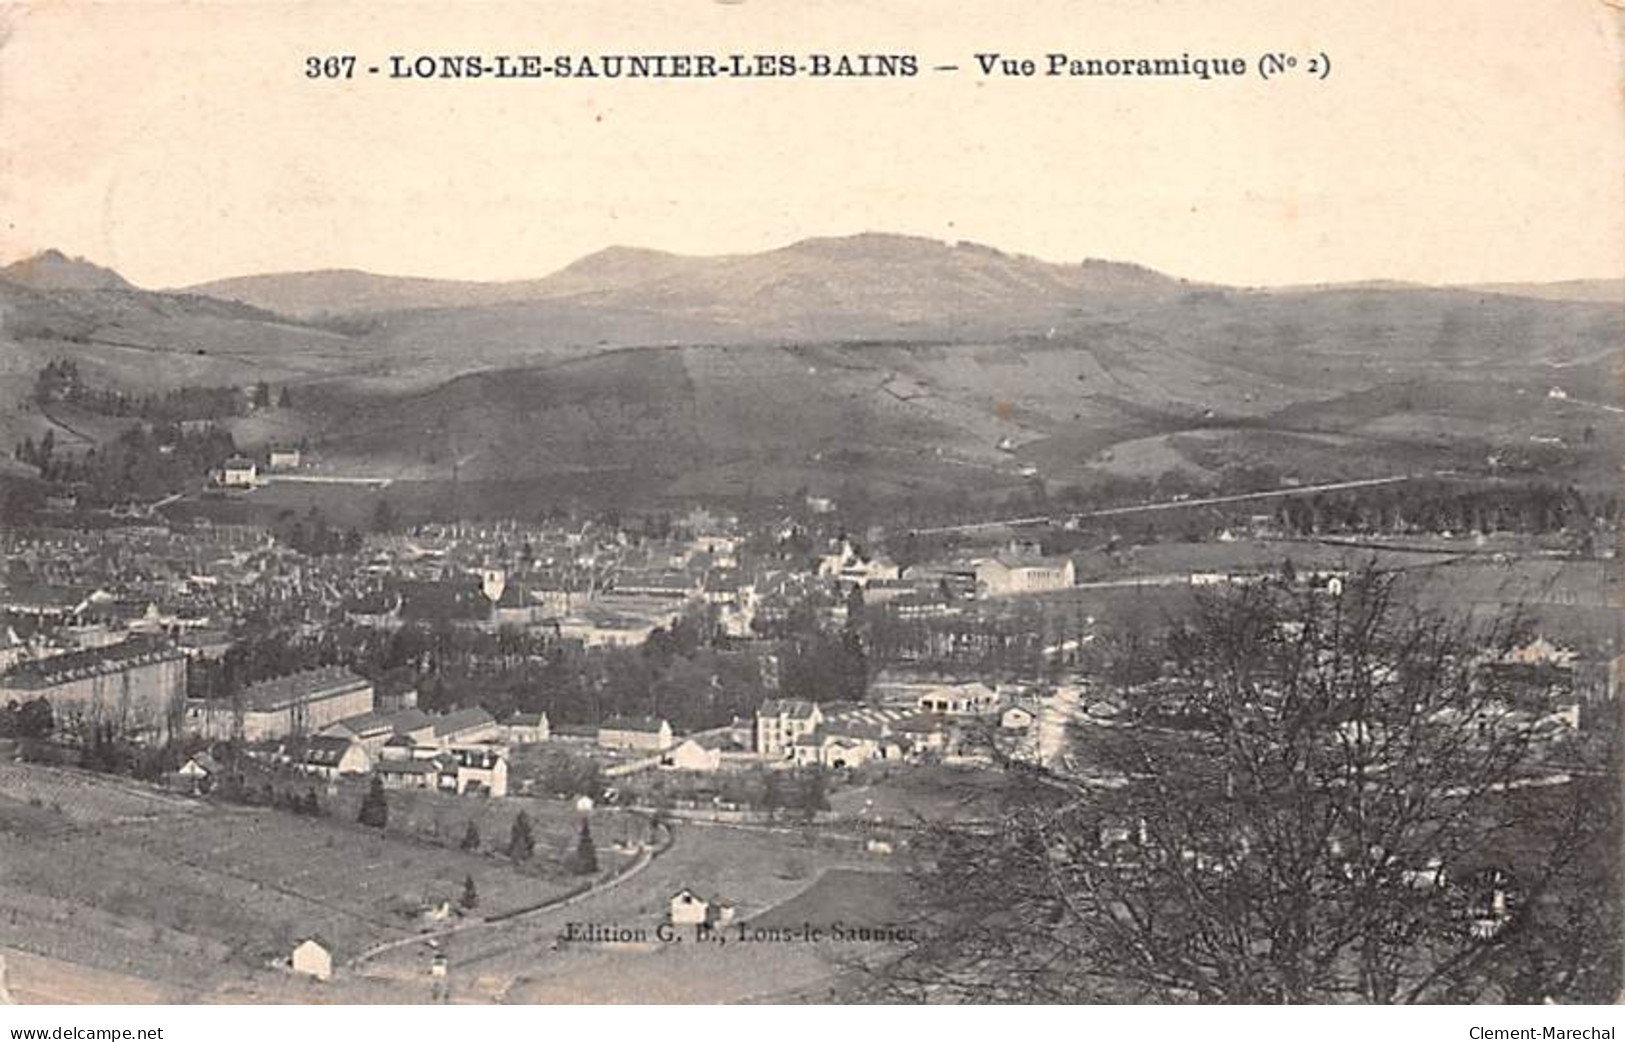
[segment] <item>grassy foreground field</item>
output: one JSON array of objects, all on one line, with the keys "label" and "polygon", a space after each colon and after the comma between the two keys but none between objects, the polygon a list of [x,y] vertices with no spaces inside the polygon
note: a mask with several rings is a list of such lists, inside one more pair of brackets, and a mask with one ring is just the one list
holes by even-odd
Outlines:
[{"label": "grassy foreground field", "polygon": [[[481,916],[534,906],[580,886],[583,881],[555,870],[547,847],[564,834],[537,810],[538,863],[519,871],[505,858],[457,849],[398,832],[379,834],[340,818],[312,819],[262,808],[242,808],[161,797],[134,783],[35,766],[6,765],[0,776],[0,946],[144,982],[129,993],[207,1000],[242,992],[274,999],[305,987],[275,967],[298,939],[314,934],[327,940],[340,963],[374,944],[418,933],[431,925],[420,915],[427,906],[459,897],[466,877],[476,884]],[[433,817],[432,796],[409,812],[402,803],[401,823]],[[599,861],[607,873],[624,861],[607,840]],[[444,799],[457,812],[474,813],[476,800]]]}]

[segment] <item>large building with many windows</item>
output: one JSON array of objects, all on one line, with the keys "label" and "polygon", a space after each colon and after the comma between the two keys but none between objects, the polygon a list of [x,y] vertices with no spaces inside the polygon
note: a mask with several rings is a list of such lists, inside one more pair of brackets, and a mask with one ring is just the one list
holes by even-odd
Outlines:
[{"label": "large building with many windows", "polygon": [[0,704],[44,699],[51,707],[57,732],[82,733],[91,726],[111,726],[118,735],[137,740],[164,741],[178,731],[186,705],[186,656],[179,650],[157,642],[136,638],[108,646],[81,650],[20,664],[0,676]]},{"label": "large building with many windows", "polygon": [[765,756],[788,757],[797,739],[814,731],[824,721],[824,715],[817,703],[796,699],[769,699],[762,704],[755,717],[755,744],[757,752]]},{"label": "large building with many windows", "polygon": [[342,667],[328,666],[304,671],[250,685],[233,698],[190,702],[187,707],[188,728],[210,739],[238,738],[251,742],[316,734],[333,723],[374,710],[374,690],[371,682]]}]

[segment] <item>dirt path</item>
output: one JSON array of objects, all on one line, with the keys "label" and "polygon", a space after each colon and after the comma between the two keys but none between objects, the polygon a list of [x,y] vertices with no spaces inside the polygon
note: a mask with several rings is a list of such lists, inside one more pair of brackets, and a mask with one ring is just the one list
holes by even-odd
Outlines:
[{"label": "dirt path", "polygon": [[359,971],[369,962],[389,952],[412,945],[469,933],[483,929],[500,929],[509,925],[525,923],[532,917],[561,909],[606,892],[634,878],[670,848],[674,839],[673,831],[665,827],[663,834],[655,844],[643,846],[636,858],[614,875],[580,891],[562,896],[523,911],[467,921],[437,930],[411,935],[375,945],[352,958],[346,965],[353,971]]},{"label": "dirt path", "polygon": [[1397,475],[1385,477],[1297,486],[1266,491],[1147,503],[1086,511],[1039,515],[991,521],[913,529],[912,534],[936,534],[1044,524],[1065,519],[1085,519],[1194,508],[1251,501],[1293,497],[1328,492],[1390,485],[1412,480],[1418,475]]}]

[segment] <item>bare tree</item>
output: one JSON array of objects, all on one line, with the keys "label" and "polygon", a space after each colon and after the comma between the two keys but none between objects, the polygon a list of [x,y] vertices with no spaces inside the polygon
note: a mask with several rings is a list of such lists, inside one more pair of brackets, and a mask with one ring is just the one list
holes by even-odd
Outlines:
[{"label": "bare tree", "polygon": [[1473,625],[1406,607],[1392,578],[1369,570],[1329,589],[1297,577],[1201,597],[1192,614],[1149,647],[1155,669],[1116,670],[1112,675],[1157,677],[1116,689],[1124,710],[1112,722],[1077,725],[1065,771],[1011,764],[1011,812],[990,823],[940,825],[928,835],[919,880],[928,920],[917,947],[888,966],[880,983],[893,996],[984,1001],[1406,1002],[1612,1000],[1618,987],[1617,794],[1612,737],[1587,736],[1551,718],[1552,694],[1506,663],[1521,633],[1512,621]]}]

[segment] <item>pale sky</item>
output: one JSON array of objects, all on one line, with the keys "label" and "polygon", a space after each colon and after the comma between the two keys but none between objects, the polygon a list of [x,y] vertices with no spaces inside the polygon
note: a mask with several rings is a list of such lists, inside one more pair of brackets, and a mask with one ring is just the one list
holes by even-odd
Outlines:
[{"label": "pale sky", "polygon": [[[1331,0],[1037,0],[942,3],[937,0],[599,0],[510,4],[193,2],[92,5],[62,1],[4,8],[0,62],[0,262],[51,246],[113,267],[140,285],[166,288],[229,275],[334,267],[472,280],[537,277],[611,243],[701,253],[753,252],[810,236],[877,230],[974,241],[1063,262],[1092,257],[1139,262],[1176,275],[1245,285],[1389,278],[1439,283],[1625,276],[1625,115],[1618,11],[1597,0],[1430,0],[1414,3]],[[306,55],[356,53],[363,69],[394,54],[650,52],[906,52],[962,71],[895,80],[397,82],[363,73],[347,84],[304,79]],[[988,79],[974,71],[977,50],[1025,56],[1244,56],[1250,71],[1243,80]],[[1263,51],[1330,54],[1331,77],[1261,79],[1251,71]]]}]

